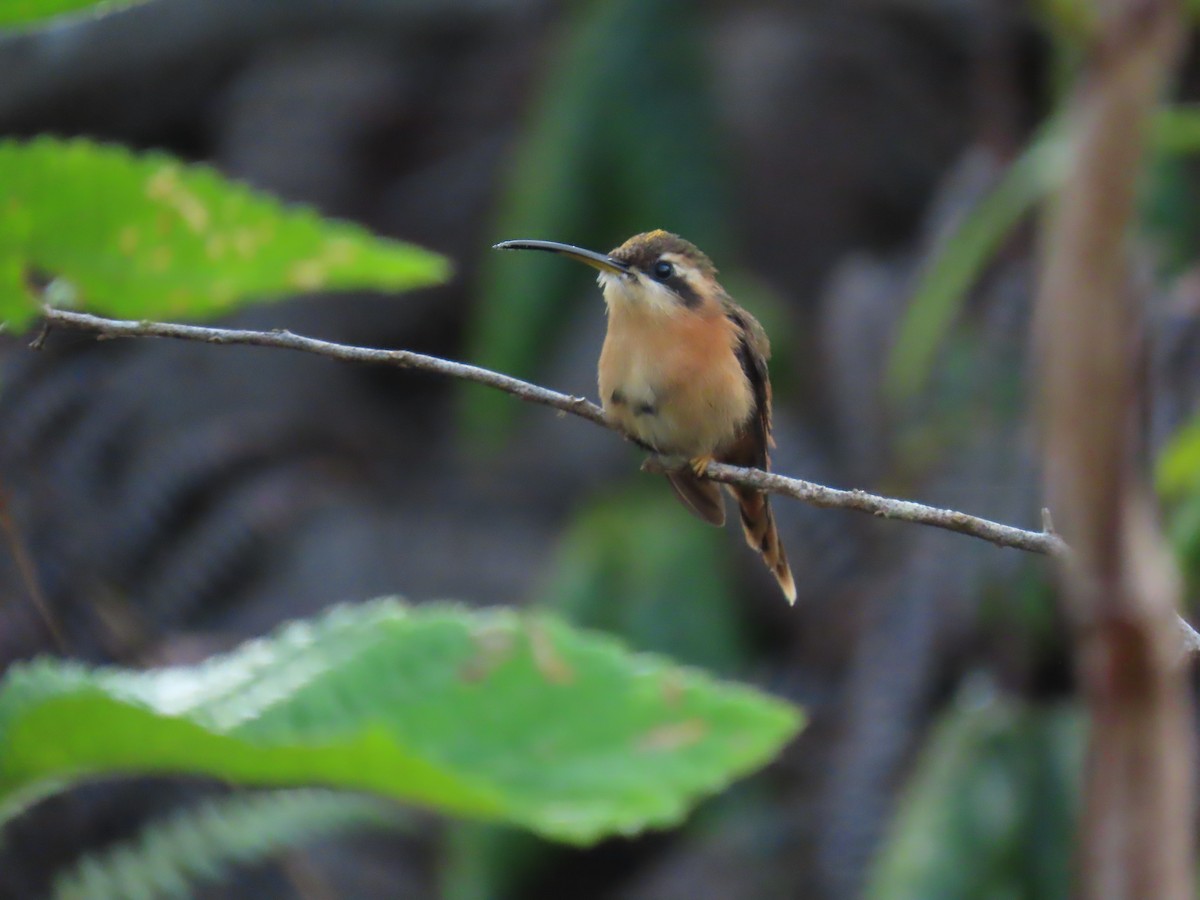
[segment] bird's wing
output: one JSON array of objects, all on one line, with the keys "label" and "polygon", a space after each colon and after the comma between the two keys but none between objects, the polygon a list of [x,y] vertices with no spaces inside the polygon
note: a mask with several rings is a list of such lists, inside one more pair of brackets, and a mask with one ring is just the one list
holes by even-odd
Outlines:
[{"label": "bird's wing", "polygon": [[745,463],[766,469],[768,464],[767,451],[773,443],[771,435],[772,425],[771,417],[772,395],[767,363],[770,355],[769,342],[764,330],[754,317],[739,308],[727,309],[726,315],[737,326],[739,334],[735,352],[753,391],[755,406],[749,434],[753,458]]}]

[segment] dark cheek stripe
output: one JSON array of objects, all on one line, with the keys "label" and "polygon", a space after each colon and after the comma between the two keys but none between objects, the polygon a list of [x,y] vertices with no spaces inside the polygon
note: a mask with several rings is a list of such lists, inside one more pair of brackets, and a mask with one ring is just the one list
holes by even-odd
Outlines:
[{"label": "dark cheek stripe", "polygon": [[700,306],[701,302],[700,296],[695,292],[687,281],[681,278],[677,278],[670,281],[668,285],[680,298],[686,308],[694,309]]}]

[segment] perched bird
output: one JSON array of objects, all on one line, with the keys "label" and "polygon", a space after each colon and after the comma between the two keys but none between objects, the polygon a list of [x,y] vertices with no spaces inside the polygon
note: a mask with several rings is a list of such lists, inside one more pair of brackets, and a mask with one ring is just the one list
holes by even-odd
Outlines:
[{"label": "perched bird", "polygon": [[[599,360],[599,392],[607,419],[639,444],[658,453],[689,458],[691,467],[667,475],[677,495],[696,516],[719,527],[725,523],[725,507],[718,484],[703,478],[710,461],[768,469],[771,434],[771,388],[767,367],[769,340],[757,320],[734,302],[716,279],[717,270],[702,251],[677,235],[658,230],[633,236],[607,255],[560,243],[535,240],[506,241],[495,245],[497,249],[542,250],[561,254],[597,268],[608,315],[607,332]],[[790,603],[796,601],[795,585],[766,494],[750,488],[731,486],[748,544],[763,557]]]}]

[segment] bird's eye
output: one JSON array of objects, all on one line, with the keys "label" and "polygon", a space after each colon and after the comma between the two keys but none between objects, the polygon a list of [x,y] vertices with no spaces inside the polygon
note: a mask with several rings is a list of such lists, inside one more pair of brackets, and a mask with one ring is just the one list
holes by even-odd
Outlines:
[{"label": "bird's eye", "polygon": [[673,276],[674,272],[674,267],[669,261],[659,261],[654,268],[654,274],[657,279],[665,281]]}]

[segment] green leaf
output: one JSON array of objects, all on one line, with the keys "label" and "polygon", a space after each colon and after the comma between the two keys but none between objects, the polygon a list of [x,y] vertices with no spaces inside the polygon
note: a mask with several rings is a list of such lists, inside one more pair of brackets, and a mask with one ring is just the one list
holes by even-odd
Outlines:
[{"label": "green leaf", "polygon": [[299,789],[219,797],[146,825],[136,837],[89,854],[54,880],[54,900],[83,900],[101,897],[193,897],[196,885],[216,882],[236,866],[256,862],[308,841],[364,827],[397,828],[409,822],[400,808],[378,798],[317,789]]},{"label": "green leaf", "polygon": [[1160,453],[1155,468],[1155,487],[1166,508],[1167,532],[1186,579],[1189,594],[1193,594],[1200,581],[1200,417],[1193,417],[1178,429]]},{"label": "green leaf", "polygon": [[937,351],[962,304],[963,297],[1015,225],[1064,179],[1068,159],[1067,146],[1057,120],[1050,120],[1006,172],[997,184],[970,210],[925,266],[901,324],[885,377],[885,392],[892,403],[901,404],[915,396],[926,382]]},{"label": "green leaf", "polygon": [[[549,583],[538,594],[538,606],[562,615],[576,625],[606,631],[643,648],[723,675],[744,669],[749,660],[729,571],[729,555],[742,550],[729,534],[700,522],[685,512],[664,481],[642,477],[633,489],[610,492],[576,516],[559,546]],[[502,827],[464,824],[454,830],[444,856],[440,895],[449,900],[521,895],[521,882],[549,860],[554,848],[525,833]]]},{"label": "green leaf", "polygon": [[442,258],[408,244],[376,238],[357,225],[325,220],[309,209],[283,207],[274,199],[225,179],[208,167],[184,164],[160,153],[134,154],[122,148],[40,137],[32,142],[0,141],[0,318],[16,326],[35,315],[39,296],[32,283],[65,282],[77,303],[94,312],[138,318],[216,315],[250,299],[327,289],[406,289],[435,284],[447,278],[448,266]]},{"label": "green leaf", "polygon": [[1043,27],[1050,32],[1050,36],[1056,44],[1065,44],[1073,48],[1087,47],[1094,42],[1101,22],[1098,10],[1086,0],[1038,0],[1034,5],[1034,12]]},{"label": "green leaf", "polygon": [[74,13],[102,14],[147,1],[145,0],[6,0],[0,7],[0,28],[19,26],[35,25],[57,16]]},{"label": "green leaf", "polygon": [[1153,123],[1152,144],[1158,152],[1170,155],[1181,155],[1195,153],[1200,150],[1200,105],[1192,104],[1165,106],[1156,113]]},{"label": "green leaf", "polygon": [[1148,156],[1139,205],[1139,217],[1144,233],[1153,242],[1158,271],[1165,278],[1174,277],[1194,265],[1197,243],[1200,238],[1200,197],[1195,176],[1195,155],[1200,149],[1200,106],[1191,105],[1160,108],[1153,121],[1152,152]]},{"label": "green leaf", "polygon": [[1179,500],[1189,495],[1200,494],[1200,417],[1194,417],[1181,427],[1171,438],[1160,454],[1155,471],[1156,489],[1163,498],[1169,500]]},{"label": "green leaf", "polygon": [[83,667],[50,659],[11,668],[0,686],[0,802],[23,798],[49,782],[64,783],[102,774],[198,773],[241,784],[269,786],[316,784],[372,791],[460,816],[517,824],[552,839],[581,843],[679,822],[694,803],[768,761],[802,726],[800,711],[745,687],[720,682],[657,657],[630,654],[614,641],[545,617],[523,617],[506,610],[471,611],[453,606],[408,607],[387,600],[335,610],[313,622],[298,622],[198,666],[141,672]]}]

